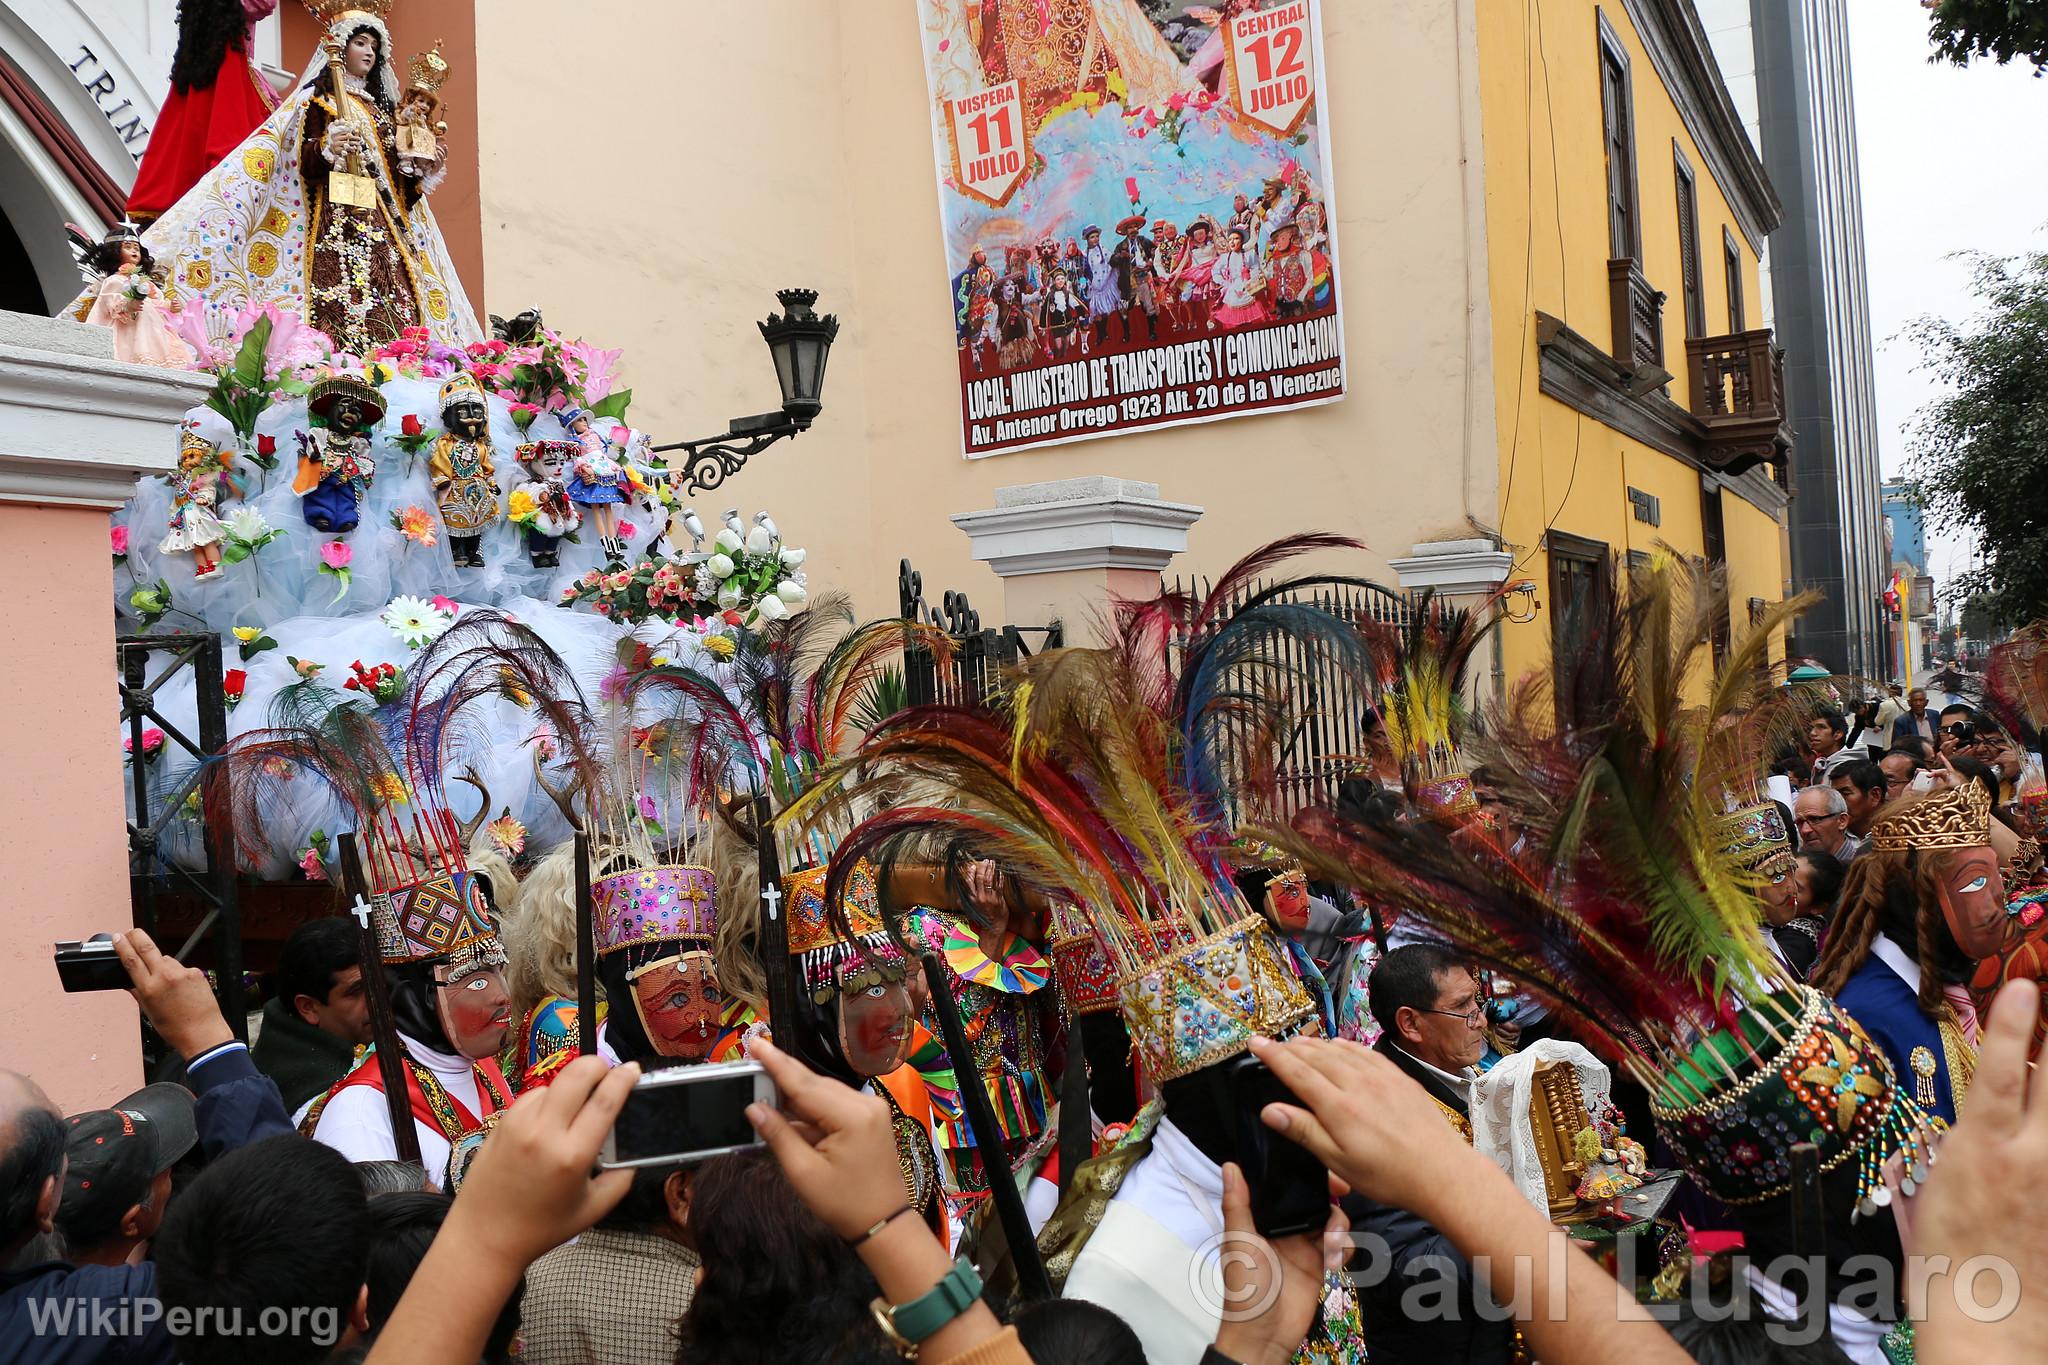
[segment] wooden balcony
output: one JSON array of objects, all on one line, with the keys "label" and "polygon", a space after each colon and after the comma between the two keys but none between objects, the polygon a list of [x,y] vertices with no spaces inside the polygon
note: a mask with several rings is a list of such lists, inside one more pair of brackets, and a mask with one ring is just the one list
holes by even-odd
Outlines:
[{"label": "wooden balcony", "polygon": [[1692,413],[1706,429],[1706,461],[1721,473],[1734,476],[1762,464],[1784,465],[1792,445],[1784,382],[1784,354],[1767,328],[1726,336],[1689,338],[1686,342]]},{"label": "wooden balcony", "polygon": [[1645,372],[1663,366],[1663,331],[1662,310],[1666,295],[1650,286],[1637,259],[1626,257],[1609,260],[1611,348],[1612,357],[1629,371]]}]

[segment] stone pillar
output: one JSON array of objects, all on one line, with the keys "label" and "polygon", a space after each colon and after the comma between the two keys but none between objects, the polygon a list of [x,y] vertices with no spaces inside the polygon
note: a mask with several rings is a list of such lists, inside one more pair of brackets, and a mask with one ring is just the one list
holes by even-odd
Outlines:
[{"label": "stone pillar", "polygon": [[131,926],[108,513],[127,500],[138,476],[175,467],[178,421],[211,390],[205,377],[114,362],[111,331],[71,322],[0,312],[0,585],[0,713],[7,721],[5,780],[0,791],[0,1036],[6,1039],[4,1065],[29,1073],[67,1111],[108,1105],[141,1083],[138,1013],[121,993],[63,994],[51,960],[52,943]]},{"label": "stone pillar", "polygon": [[[1471,538],[1415,543],[1409,556],[1389,559],[1401,587],[1408,591],[1434,590],[1448,605],[1466,605],[1497,590],[1513,570],[1513,556],[1487,539]],[[1498,701],[1506,695],[1500,624],[1496,623],[1489,632],[1490,639],[1484,647],[1486,677],[1479,676],[1480,660],[1476,657],[1465,681],[1468,700],[1477,703],[1488,697]]]},{"label": "stone pillar", "polygon": [[1067,644],[1083,645],[1100,643],[1095,627],[1112,596],[1143,598],[1157,594],[1161,573],[1174,555],[1187,549],[1187,530],[1204,514],[1202,507],[1160,500],[1158,485],[1099,475],[998,488],[996,508],[954,515],[951,521],[971,537],[974,558],[987,562],[1004,583],[1004,620],[1014,624],[1064,623]]}]

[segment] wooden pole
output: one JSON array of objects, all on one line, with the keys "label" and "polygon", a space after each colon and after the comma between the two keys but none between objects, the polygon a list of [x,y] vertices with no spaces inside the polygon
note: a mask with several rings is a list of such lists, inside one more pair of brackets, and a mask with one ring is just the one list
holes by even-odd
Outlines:
[{"label": "wooden pole", "polygon": [[360,854],[354,833],[340,834],[338,848],[345,889],[352,899],[354,915],[358,922],[361,972],[373,1030],[373,1037],[398,1159],[418,1164],[422,1161],[417,1133],[413,1121],[402,1046],[397,1037],[390,996]]},{"label": "wooden pole", "polygon": [[596,995],[594,933],[589,836],[579,828],[574,835],[574,850],[577,939],[576,947],[578,1017],[577,1055],[588,1056],[596,1053],[596,1028],[597,1006]]},{"label": "wooden pole", "polygon": [[767,982],[769,1021],[779,1046],[792,1055],[809,1059],[800,1039],[801,1022],[796,1007],[789,957],[788,929],[780,882],[779,858],[776,847],[771,806],[767,795],[756,796],[754,809],[760,888],[764,910],[761,933],[761,951]]}]

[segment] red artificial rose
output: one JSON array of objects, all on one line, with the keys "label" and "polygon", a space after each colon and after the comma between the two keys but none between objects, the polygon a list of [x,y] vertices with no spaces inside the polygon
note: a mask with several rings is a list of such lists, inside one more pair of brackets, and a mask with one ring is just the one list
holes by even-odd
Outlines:
[{"label": "red artificial rose", "polygon": [[243,694],[246,683],[246,670],[234,669],[225,672],[223,676],[223,689],[225,696],[238,697]]},{"label": "red artificial rose", "polygon": [[402,434],[408,437],[421,435],[423,431],[423,426],[417,414],[406,414],[402,420],[401,426]]},{"label": "red artificial rose", "polygon": [[266,434],[257,436],[257,453],[261,456],[267,457],[275,454],[277,447],[276,439],[271,435]]},{"label": "red artificial rose", "polygon": [[728,625],[737,626],[742,624],[744,617],[735,609],[728,609],[722,613],[722,618]]}]

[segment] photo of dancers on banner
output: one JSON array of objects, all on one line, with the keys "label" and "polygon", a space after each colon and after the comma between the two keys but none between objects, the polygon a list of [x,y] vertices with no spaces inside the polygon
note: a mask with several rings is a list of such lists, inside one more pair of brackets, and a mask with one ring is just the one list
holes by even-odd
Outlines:
[{"label": "photo of dancers on banner", "polygon": [[1212,7],[1177,0],[920,0],[949,284],[959,361],[964,453],[972,457],[1120,432],[1336,401],[1345,389],[1328,140],[1319,118],[1322,72],[1318,0],[1226,0]]}]

